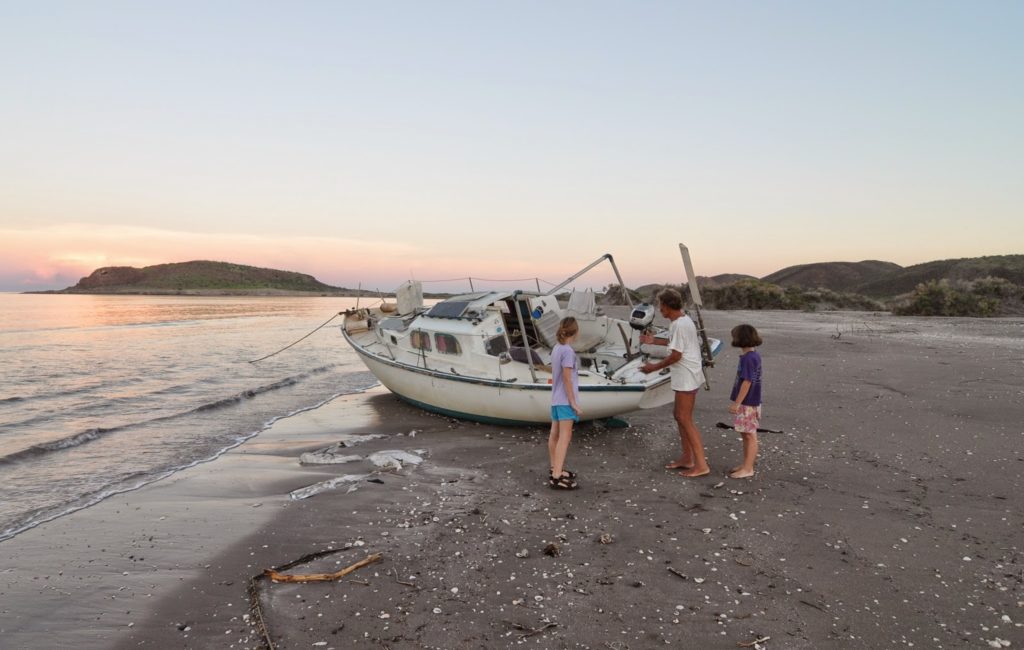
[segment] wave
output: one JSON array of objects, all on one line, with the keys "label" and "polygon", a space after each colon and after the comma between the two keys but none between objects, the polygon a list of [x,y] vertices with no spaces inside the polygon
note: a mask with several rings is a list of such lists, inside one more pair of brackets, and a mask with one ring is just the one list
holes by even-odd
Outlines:
[{"label": "wave", "polygon": [[277,421],[308,411],[316,409],[343,395],[365,392],[368,387],[347,392],[338,392],[315,404],[297,409],[282,415],[271,418],[257,429],[240,435],[230,443],[206,457],[197,459],[187,463],[169,468],[156,469],[148,474],[137,472],[124,477],[115,483],[58,506],[40,509],[29,513],[0,530],[0,543],[44,523],[97,504],[109,497],[136,490],[186,469],[212,461],[269,428]]},{"label": "wave", "polygon": [[111,432],[119,430],[126,427],[115,427],[111,428],[92,428],[61,439],[36,444],[24,449],[0,456],[0,465],[18,462],[53,452],[75,447],[95,440]]},{"label": "wave", "polygon": [[248,389],[232,396],[201,405],[187,412],[163,417],[158,420],[171,419],[192,413],[204,412],[233,405],[247,399],[251,399],[259,395],[294,385],[314,375],[329,371],[340,364],[325,365],[300,374],[291,376],[263,386],[252,389]]},{"label": "wave", "polygon": [[9,403],[23,401],[27,398],[20,396],[11,396],[13,397],[0,398],[0,403]]},{"label": "wave", "polygon": [[164,422],[235,405],[241,402],[275,390],[295,385],[308,378],[335,368],[341,364],[330,364],[288,377],[266,385],[243,391],[232,396],[207,403],[185,411],[108,428],[97,427],[88,429],[63,438],[36,444],[24,449],[0,456],[0,465],[15,463],[50,453],[74,448],[99,439],[109,434],[159,422]]}]

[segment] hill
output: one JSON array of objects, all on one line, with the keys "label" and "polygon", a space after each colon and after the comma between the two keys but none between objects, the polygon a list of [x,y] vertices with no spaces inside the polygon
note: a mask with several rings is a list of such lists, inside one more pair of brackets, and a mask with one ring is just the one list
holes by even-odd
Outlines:
[{"label": "hill", "polygon": [[866,295],[876,297],[889,297],[901,295],[915,290],[918,285],[945,280],[954,283],[970,282],[987,278],[1000,278],[1019,286],[1024,286],[1024,255],[1004,255],[973,258],[964,258],[935,261],[902,268],[895,272],[870,279],[854,289]]},{"label": "hill", "polygon": [[838,292],[858,292],[861,286],[890,276],[903,270],[900,265],[890,262],[871,260],[857,262],[827,262],[798,265],[785,268],[762,278],[763,281],[783,287],[798,287],[806,289],[827,289]]},{"label": "hill", "polygon": [[64,289],[60,293],[145,294],[194,294],[227,295],[232,294],[255,295],[265,294],[312,293],[324,295],[356,295],[356,291],[324,284],[308,274],[213,261],[190,261],[190,262],[162,264],[142,268],[128,267],[104,267],[81,279],[75,286]]},{"label": "hill", "polygon": [[[815,263],[788,267],[759,279],[732,274],[701,278],[701,293],[705,306],[713,309],[888,310],[904,315],[964,316],[980,317],[1024,314],[1024,254],[933,261],[904,268],[889,262],[879,261]],[[651,301],[662,285],[646,285],[637,291],[643,299]],[[685,295],[685,286],[677,286]]]},{"label": "hill", "polygon": [[[750,280],[758,280],[755,276],[733,273],[726,273],[713,276],[698,276],[698,285],[701,290],[724,287],[743,281]],[[641,299],[648,302],[653,303],[658,292],[665,287],[670,286],[679,289],[679,285],[663,284],[654,283],[641,286],[632,291]]]}]

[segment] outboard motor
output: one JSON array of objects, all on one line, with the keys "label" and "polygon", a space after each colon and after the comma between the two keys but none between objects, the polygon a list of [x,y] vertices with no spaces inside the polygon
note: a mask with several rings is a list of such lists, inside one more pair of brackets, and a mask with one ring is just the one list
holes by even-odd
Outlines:
[{"label": "outboard motor", "polygon": [[650,326],[654,319],[655,315],[655,310],[653,306],[647,303],[640,303],[632,308],[629,320],[630,326],[636,330],[644,330]]}]

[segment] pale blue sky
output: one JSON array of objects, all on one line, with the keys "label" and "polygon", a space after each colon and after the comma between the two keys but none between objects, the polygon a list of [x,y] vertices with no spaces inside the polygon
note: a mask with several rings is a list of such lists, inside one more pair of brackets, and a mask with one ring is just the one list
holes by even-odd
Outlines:
[{"label": "pale blue sky", "polygon": [[617,253],[629,284],[679,279],[677,241],[690,245],[700,273],[738,272],[763,275],[793,263],[884,258],[904,265],[950,257],[1024,252],[1024,2],[544,2],[494,3],[0,2],[0,12],[0,289],[64,286],[97,265],[181,261],[203,257],[307,271],[330,283],[394,285],[412,274],[535,275],[556,280],[606,251]]}]

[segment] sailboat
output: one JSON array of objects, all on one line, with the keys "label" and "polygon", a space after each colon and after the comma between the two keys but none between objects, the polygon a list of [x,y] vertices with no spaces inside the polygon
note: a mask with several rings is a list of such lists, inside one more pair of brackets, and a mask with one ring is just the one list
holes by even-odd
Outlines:
[{"label": "sailboat", "polygon": [[[612,255],[606,254],[547,291],[527,289],[476,291],[453,296],[427,306],[424,302],[421,282],[409,281],[397,289],[395,302],[347,311],[341,328],[344,338],[378,380],[400,399],[429,411],[458,418],[501,425],[540,424],[550,422],[552,379],[550,357],[561,318],[574,316],[580,331],[572,345],[578,356],[580,401],[584,420],[606,419],[636,410],[661,406],[674,401],[668,369],[646,375],[640,369],[650,356],[666,356],[666,349],[640,345],[641,332],[660,333],[652,328],[655,306],[643,303],[630,306],[628,318],[615,318],[604,313],[591,289],[563,291],[590,270],[607,261],[611,265],[623,294],[627,293]],[[700,313],[700,299],[686,247],[680,244],[706,365],[710,366],[723,343],[707,336]]]}]

